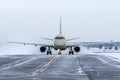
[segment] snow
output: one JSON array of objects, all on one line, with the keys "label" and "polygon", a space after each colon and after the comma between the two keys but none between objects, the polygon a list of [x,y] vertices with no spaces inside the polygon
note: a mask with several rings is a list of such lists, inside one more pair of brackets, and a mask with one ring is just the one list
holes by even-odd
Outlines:
[{"label": "snow", "polygon": [[22,45],[10,44],[5,44],[1,46],[0,47],[0,53],[1,57],[3,55],[28,55],[41,53],[39,51],[39,47],[31,46],[29,46],[25,45],[27,46]]},{"label": "snow", "polygon": [[[35,55],[41,55],[41,53],[39,50],[40,46],[39,47],[31,46],[27,46],[12,44],[6,44],[1,46],[0,47],[0,56],[5,55],[32,55],[30,54]],[[120,49],[118,50],[112,50],[114,49],[110,50],[106,50],[97,48],[89,48],[89,49],[85,47],[81,46],[81,51],[79,53],[75,53],[76,55],[87,54],[88,54],[103,55],[113,59],[116,60],[118,60],[119,62],[120,58]],[[62,51],[63,55],[66,54],[64,55],[68,55],[69,49]],[[52,48],[53,56],[55,54],[56,56],[57,52],[57,51],[53,49]],[[46,54],[47,53],[42,53],[42,54]]]},{"label": "snow", "polygon": [[116,50],[114,48],[112,49],[111,50],[102,48],[103,49],[95,48],[90,48],[89,50],[96,53],[120,53],[120,49]]},{"label": "snow", "polygon": [[116,50],[116,51],[112,49],[113,50],[108,50],[104,51],[104,49],[93,48],[87,49],[88,48],[85,49],[84,47],[84,51],[87,51],[82,54],[87,54],[98,55],[102,55],[107,57],[115,61],[120,62],[120,50]]}]

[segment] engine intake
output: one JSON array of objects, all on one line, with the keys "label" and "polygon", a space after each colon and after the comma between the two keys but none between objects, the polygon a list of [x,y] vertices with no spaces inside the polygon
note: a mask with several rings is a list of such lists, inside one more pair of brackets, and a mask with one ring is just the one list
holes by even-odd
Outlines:
[{"label": "engine intake", "polygon": [[74,46],[74,51],[76,52],[80,52],[80,47],[76,46],[75,48]]},{"label": "engine intake", "polygon": [[41,46],[43,47],[40,47],[40,51],[44,53],[46,51],[46,47],[45,46]]}]

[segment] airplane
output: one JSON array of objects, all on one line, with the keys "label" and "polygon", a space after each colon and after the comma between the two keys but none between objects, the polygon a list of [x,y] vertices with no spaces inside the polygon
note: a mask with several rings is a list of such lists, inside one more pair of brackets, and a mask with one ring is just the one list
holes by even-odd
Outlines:
[{"label": "airplane", "polygon": [[53,44],[52,45],[44,44],[29,43],[19,42],[10,42],[8,43],[13,43],[27,45],[42,46],[40,48],[40,52],[43,52],[41,53],[47,52],[47,55],[52,55],[52,53],[51,49],[53,48],[55,48],[53,49],[58,51],[58,55],[61,55],[61,51],[64,50],[66,50],[68,47],[69,51],[69,55],[73,55],[75,51],[76,53],[79,52],[80,52],[80,46],[76,44],[77,45],[73,44],[74,45],[68,45],[67,42],[72,40],[79,39],[79,38],[66,39],[62,34],[62,19],[60,15],[60,30],[59,35],[55,36],[54,39],[46,38],[42,37],[42,39],[53,41]]}]

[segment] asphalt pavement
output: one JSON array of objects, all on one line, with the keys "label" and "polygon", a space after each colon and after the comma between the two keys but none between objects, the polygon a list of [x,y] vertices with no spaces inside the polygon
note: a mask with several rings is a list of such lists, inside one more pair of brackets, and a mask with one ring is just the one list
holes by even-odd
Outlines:
[{"label": "asphalt pavement", "polygon": [[108,57],[102,55],[88,54],[81,54],[77,55],[35,55],[19,55],[5,56],[1,56],[0,59],[0,80],[120,80],[120,63]]}]

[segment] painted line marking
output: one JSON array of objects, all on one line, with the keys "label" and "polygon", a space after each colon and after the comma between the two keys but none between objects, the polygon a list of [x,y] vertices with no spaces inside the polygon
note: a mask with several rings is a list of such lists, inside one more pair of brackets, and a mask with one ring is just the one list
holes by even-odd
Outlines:
[{"label": "painted line marking", "polygon": [[31,76],[35,76],[42,72],[46,69],[47,69],[49,65],[53,63],[59,58],[60,58],[60,55],[57,55],[57,56],[53,58],[47,63],[40,68],[34,71],[33,71]]}]

